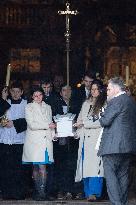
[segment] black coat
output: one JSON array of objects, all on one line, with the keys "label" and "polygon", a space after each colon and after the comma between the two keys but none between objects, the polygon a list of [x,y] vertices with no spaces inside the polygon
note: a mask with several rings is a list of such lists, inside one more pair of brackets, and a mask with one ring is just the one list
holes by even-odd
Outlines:
[{"label": "black coat", "polygon": [[51,92],[53,93],[49,93],[51,94],[48,96],[45,95],[43,99],[45,103],[51,106],[52,112],[52,116],[55,116],[57,114],[63,114],[61,108],[59,104],[60,100],[60,98],[59,94],[56,94],[55,92]]},{"label": "black coat", "polygon": [[1,97],[0,100],[0,116],[1,118],[10,107],[10,105],[7,101],[2,99]]},{"label": "black coat", "polygon": [[74,90],[73,91],[71,98],[72,106],[72,110],[73,108],[75,115],[76,113],[77,117],[81,109],[83,103],[86,99],[86,96],[85,87],[83,84],[81,87]]},{"label": "black coat", "polygon": [[[66,102],[64,101],[62,97],[60,97],[58,103],[59,111],[60,112],[56,114],[64,114],[63,111],[63,106],[67,106]],[[73,101],[71,100],[73,99],[70,99],[69,103],[68,107],[69,105],[68,111],[69,113],[76,114],[76,112],[74,108],[75,108],[74,105]]]}]

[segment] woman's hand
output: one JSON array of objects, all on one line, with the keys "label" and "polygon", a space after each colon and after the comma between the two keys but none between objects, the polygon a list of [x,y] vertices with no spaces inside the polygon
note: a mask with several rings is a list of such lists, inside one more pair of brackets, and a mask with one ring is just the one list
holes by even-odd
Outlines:
[{"label": "woman's hand", "polygon": [[53,136],[53,141],[58,141],[58,133],[55,133],[54,138]]},{"label": "woman's hand", "polygon": [[83,121],[81,120],[79,121],[77,121],[74,125],[73,123],[73,127],[75,127],[79,128],[83,126]]},{"label": "woman's hand", "polygon": [[56,128],[56,124],[54,123],[50,123],[49,126],[50,129],[55,129]]},{"label": "woman's hand", "polygon": [[79,137],[77,133],[77,132],[72,133],[74,134],[74,139],[79,139]]}]

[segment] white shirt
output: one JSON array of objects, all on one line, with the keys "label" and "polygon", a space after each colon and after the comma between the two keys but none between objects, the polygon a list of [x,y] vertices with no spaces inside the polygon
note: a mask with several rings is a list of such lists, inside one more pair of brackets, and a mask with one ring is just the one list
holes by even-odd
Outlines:
[{"label": "white shirt", "polygon": [[[17,133],[15,128],[14,126],[10,128],[4,127],[0,127],[0,143],[12,145],[10,144],[23,144],[24,142],[25,135],[25,131],[20,133]],[[22,99],[22,100],[20,104],[12,104],[11,103],[10,99],[9,101],[8,99],[9,104],[11,104],[11,105],[10,109],[7,111],[6,116],[9,120],[15,120],[21,118],[25,118],[25,108],[27,104],[27,101]]]},{"label": "white shirt", "polygon": [[85,88],[86,95],[87,99],[90,93],[90,91],[85,87]]},{"label": "white shirt", "polygon": [[116,95],[113,97],[117,97],[121,95],[127,93],[125,91],[121,91]]}]

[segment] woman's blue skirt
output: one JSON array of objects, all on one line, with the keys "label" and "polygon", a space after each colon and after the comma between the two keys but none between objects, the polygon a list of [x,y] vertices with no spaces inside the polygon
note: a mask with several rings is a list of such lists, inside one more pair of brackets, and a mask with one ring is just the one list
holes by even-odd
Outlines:
[{"label": "woman's blue skirt", "polygon": [[[90,197],[88,196],[95,195],[97,197],[101,197],[103,185],[103,177],[88,177],[83,179],[84,185],[84,189],[85,197]],[[84,157],[84,144],[83,142],[82,153],[82,165],[83,166]],[[84,167],[81,168],[84,169],[82,168]]]},{"label": "woman's blue skirt", "polygon": [[90,197],[88,196],[95,195],[97,197],[101,197],[102,193],[103,183],[103,177],[87,177],[89,178],[85,178],[83,179],[84,185],[84,189],[85,197]]}]

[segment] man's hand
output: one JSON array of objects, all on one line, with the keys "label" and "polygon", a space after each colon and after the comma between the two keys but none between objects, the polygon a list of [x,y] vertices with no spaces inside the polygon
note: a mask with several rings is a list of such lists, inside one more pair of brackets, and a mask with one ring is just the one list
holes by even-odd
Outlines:
[{"label": "man's hand", "polygon": [[13,122],[14,121],[10,120],[6,123],[5,127],[10,128],[14,126]]}]

